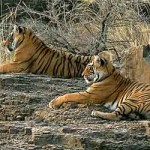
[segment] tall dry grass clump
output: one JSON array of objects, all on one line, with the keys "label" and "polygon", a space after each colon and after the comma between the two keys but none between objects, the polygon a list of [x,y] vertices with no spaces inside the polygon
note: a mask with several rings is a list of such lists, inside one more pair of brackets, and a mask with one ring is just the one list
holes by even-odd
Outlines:
[{"label": "tall dry grass clump", "polygon": [[[122,60],[126,60],[124,58],[128,54],[130,55],[129,49],[132,50],[132,47],[141,47],[144,45],[150,44],[150,1],[136,0],[131,1],[119,0],[78,0],[74,1],[70,0],[64,0],[60,1],[52,0],[45,0],[41,1],[41,6],[43,1],[46,5],[46,9],[45,6],[42,11],[40,10],[33,9],[27,5],[26,1],[22,0],[14,6],[7,5],[7,10],[4,14],[1,9],[1,15],[0,32],[1,36],[0,43],[0,63],[10,60],[9,56],[6,51],[1,45],[2,41],[11,30],[13,24],[16,23],[29,27],[48,45],[55,49],[69,51],[74,53],[89,54],[97,54],[102,51],[106,51],[117,56],[112,58],[114,59],[117,57]],[[6,3],[2,3],[1,6],[2,6]]]}]

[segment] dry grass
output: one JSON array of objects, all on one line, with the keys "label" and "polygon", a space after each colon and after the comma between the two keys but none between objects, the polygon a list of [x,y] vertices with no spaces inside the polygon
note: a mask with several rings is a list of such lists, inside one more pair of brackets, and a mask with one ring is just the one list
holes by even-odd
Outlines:
[{"label": "dry grass", "polygon": [[132,24],[127,25],[129,26],[116,27],[112,28],[109,33],[109,38],[111,42],[110,44],[116,47],[117,47],[118,50],[123,48],[124,49],[129,49],[131,47],[136,47],[144,45],[147,45],[150,41],[150,25],[145,23],[137,23],[137,24],[133,26]]},{"label": "dry grass", "polygon": [[[16,17],[21,15],[22,12],[27,15],[29,19],[19,19],[18,23],[29,27],[47,44],[51,46],[56,49],[61,49],[68,50],[72,52],[76,52],[85,51],[92,54],[95,49],[95,45],[100,38],[102,31],[102,24],[106,15],[109,11],[109,8],[113,5],[110,16],[108,19],[109,24],[106,25],[108,29],[106,31],[106,39],[105,43],[107,49],[115,48],[121,57],[123,57],[126,50],[132,47],[136,47],[142,45],[147,45],[150,41],[150,23],[144,21],[140,19],[141,17],[134,9],[123,1],[120,4],[120,1],[99,1],[94,0],[94,4],[100,9],[96,12],[91,8],[89,7],[91,3],[85,4],[74,4],[73,10],[65,11],[61,12],[63,15],[63,19],[59,19],[59,15],[56,11],[53,3],[48,3],[49,10],[44,12],[38,12],[27,7],[25,3],[21,4],[19,3],[14,10],[10,9],[11,11],[1,16],[2,20],[0,24],[0,31],[1,35],[0,44],[0,63],[10,60],[10,56],[2,46],[2,41],[7,34],[11,30],[11,26],[16,22],[17,22]],[[44,17],[50,20],[46,23],[42,21]],[[32,17],[36,14],[36,18]]]}]

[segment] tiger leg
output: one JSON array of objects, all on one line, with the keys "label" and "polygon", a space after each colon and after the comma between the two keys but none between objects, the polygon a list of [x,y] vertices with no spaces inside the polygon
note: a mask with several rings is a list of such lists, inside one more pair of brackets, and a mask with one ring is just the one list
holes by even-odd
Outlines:
[{"label": "tiger leg", "polygon": [[0,67],[0,73],[7,73],[16,72],[14,73],[20,72],[25,69],[23,68],[24,67],[15,62],[12,63],[5,64],[1,64]]},{"label": "tiger leg", "polygon": [[92,116],[99,117],[103,119],[112,120],[121,120],[119,119],[123,117],[122,116],[118,114],[114,111],[110,113],[100,112],[102,111],[97,111],[93,110],[91,114]]},{"label": "tiger leg", "polygon": [[97,104],[100,102],[96,100],[95,101],[91,100],[93,99],[91,95],[85,92],[80,92],[78,93],[72,93],[66,94],[62,96],[59,96],[58,98],[51,100],[50,104],[49,102],[49,107],[52,108],[59,107],[64,103],[70,102],[74,102],[84,104],[91,104],[93,103]]},{"label": "tiger leg", "polygon": [[150,119],[150,99],[148,99],[148,102],[144,105],[142,111],[143,109],[142,114],[144,114],[144,115],[146,119]]},{"label": "tiger leg", "polygon": [[146,119],[150,119],[150,109],[146,111],[145,110],[144,115]]},{"label": "tiger leg", "polygon": [[116,110],[112,111],[114,112],[108,113],[97,111],[92,111],[91,115],[97,117],[99,117],[103,119],[112,120],[119,120],[124,116],[122,115],[127,115],[131,112],[135,112],[136,108],[137,109],[133,104],[132,107],[126,102],[124,104],[124,101],[121,105],[116,108]]}]

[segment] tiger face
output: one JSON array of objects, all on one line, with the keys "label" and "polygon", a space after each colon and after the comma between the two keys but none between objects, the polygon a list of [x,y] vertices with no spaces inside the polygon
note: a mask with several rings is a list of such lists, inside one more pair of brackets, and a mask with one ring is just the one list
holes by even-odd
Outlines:
[{"label": "tiger face", "polygon": [[19,48],[19,45],[23,42],[24,38],[25,28],[20,26],[14,25],[13,30],[7,38],[3,43],[5,47],[7,47],[8,50],[11,51],[15,50],[18,46]]},{"label": "tiger face", "polygon": [[84,77],[85,81],[89,84],[102,81],[103,80],[112,74],[115,69],[113,65],[104,58],[102,58],[98,56],[94,56],[94,58],[92,62],[88,64],[87,65],[85,69],[82,74]]}]

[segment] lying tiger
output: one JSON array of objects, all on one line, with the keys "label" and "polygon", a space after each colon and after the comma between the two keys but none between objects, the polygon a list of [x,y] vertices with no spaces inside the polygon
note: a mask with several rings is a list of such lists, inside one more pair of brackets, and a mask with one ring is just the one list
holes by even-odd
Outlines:
[{"label": "lying tiger", "polygon": [[150,118],[150,85],[146,84],[138,83],[129,79],[125,78],[117,72],[113,65],[108,61],[105,59],[98,56],[94,56],[94,58],[92,62],[88,64],[82,74],[83,75],[86,82],[92,84],[87,90],[83,92],[66,94],[55,99],[50,102],[49,105],[50,108],[54,107],[58,107],[67,102],[75,102],[85,104],[101,104],[109,108],[113,112],[109,113],[97,111],[92,111],[92,116],[100,117],[101,118],[111,120],[117,120],[124,119],[126,116],[130,118],[135,119],[134,117],[140,116],[144,116],[146,118]]},{"label": "lying tiger", "polygon": [[10,73],[12,72],[17,73],[22,72],[38,74],[46,74],[55,77],[63,77],[65,78],[80,77],[84,69],[89,62],[92,58],[91,56],[85,56],[77,55],[67,52],[62,51],[58,51],[51,49],[44,44],[43,41],[38,38],[29,28],[15,25],[12,32],[4,42],[4,46],[6,46],[7,47],[9,51],[15,51],[14,58],[12,62],[11,63],[3,64],[0,65],[0,73]]}]

